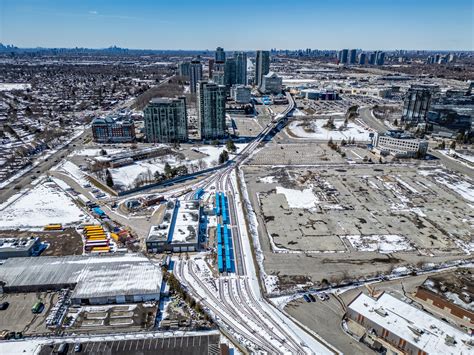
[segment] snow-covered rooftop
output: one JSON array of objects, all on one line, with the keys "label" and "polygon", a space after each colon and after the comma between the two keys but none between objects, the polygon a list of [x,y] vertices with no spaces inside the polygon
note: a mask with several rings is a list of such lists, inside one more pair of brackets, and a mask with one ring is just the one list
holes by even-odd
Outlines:
[{"label": "snow-covered rooftop", "polygon": [[[377,300],[361,293],[348,307],[350,309],[362,315],[368,320],[377,324],[416,347],[424,351],[429,354],[468,354],[474,352],[474,347],[469,346],[467,342],[471,341],[471,337],[467,334],[436,318],[384,292]],[[447,344],[446,337],[454,337],[455,344]],[[418,330],[416,334],[412,329]]]},{"label": "snow-covered rooftop", "polygon": [[88,298],[129,295],[159,294],[162,280],[162,274],[160,268],[156,266],[147,258],[140,254],[121,254],[123,255],[99,256],[81,256],[22,258],[8,259],[0,268],[0,280],[6,283],[6,287],[38,287],[44,285],[63,287],[63,285],[76,285],[72,298]]}]

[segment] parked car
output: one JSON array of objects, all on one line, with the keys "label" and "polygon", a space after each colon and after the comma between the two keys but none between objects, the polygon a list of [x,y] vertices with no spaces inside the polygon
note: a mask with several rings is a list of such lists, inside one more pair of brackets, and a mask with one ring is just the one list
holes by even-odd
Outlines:
[{"label": "parked car", "polygon": [[308,296],[312,302],[316,302],[316,298],[311,294],[308,294]]},{"label": "parked car", "polygon": [[329,296],[324,292],[320,292],[322,293],[318,293],[318,297],[321,301],[325,301],[329,299]]},{"label": "parked car", "polygon": [[311,300],[307,294],[304,294],[303,297],[304,298],[306,302],[310,303],[311,301]]},{"label": "parked car", "polygon": [[81,352],[82,348],[82,344],[80,343],[76,343],[74,347],[74,352]]},{"label": "parked car", "polygon": [[4,303],[0,303],[0,310],[6,310],[9,306],[9,302],[2,302]]}]

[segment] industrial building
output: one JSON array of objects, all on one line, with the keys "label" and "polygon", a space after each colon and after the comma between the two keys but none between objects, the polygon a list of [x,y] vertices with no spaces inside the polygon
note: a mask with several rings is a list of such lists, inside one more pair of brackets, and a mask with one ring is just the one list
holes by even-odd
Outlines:
[{"label": "industrial building", "polygon": [[470,336],[474,335],[474,282],[470,270],[462,268],[448,273],[437,275],[432,275],[425,280],[423,284],[418,287],[415,294],[417,301],[423,304],[423,306],[431,312],[449,320],[465,330]]},{"label": "industrial building", "polygon": [[361,293],[347,306],[346,316],[350,323],[349,328],[360,328],[365,329],[364,342],[378,351],[384,351],[388,354],[416,354],[420,355],[435,354],[471,354],[474,350],[474,343],[471,336],[421,310],[386,293],[374,298]]},{"label": "industrial building", "polygon": [[26,257],[35,255],[40,252],[42,247],[41,242],[39,237],[31,237],[29,238],[0,238],[0,259],[4,259],[20,257]]},{"label": "industrial building", "polygon": [[204,81],[200,81],[198,84],[197,94],[198,112],[198,125],[202,140],[211,139],[218,139],[224,137],[226,132],[226,113],[225,109],[226,97],[226,90],[225,86],[215,84],[215,83]]},{"label": "industrial building", "polygon": [[107,117],[103,118],[95,118],[92,122],[91,127],[94,141],[100,143],[123,143],[132,142],[136,139],[135,133],[135,129],[134,122],[130,119],[126,118],[124,119],[113,117]]},{"label": "industrial building", "polygon": [[261,85],[259,87],[259,91],[265,94],[277,94],[281,93],[282,89],[282,78],[275,73],[273,72],[269,72],[269,73],[263,76]]},{"label": "industrial building", "polygon": [[185,97],[173,98],[156,98],[151,100],[144,110],[145,133],[147,141],[153,143],[165,143],[186,142],[188,139],[187,114]]},{"label": "industrial building", "polygon": [[148,252],[153,253],[166,252],[164,251],[179,252],[194,251],[199,250],[200,243],[199,239],[200,233],[200,224],[202,211],[198,200],[194,201],[181,201],[177,199],[168,203],[162,223],[158,225],[151,226],[149,234],[146,240],[146,247]]},{"label": "industrial building", "polygon": [[264,76],[269,73],[270,69],[270,52],[268,51],[258,50],[256,54],[255,73],[255,83],[257,87],[260,87]]},{"label": "industrial building", "polygon": [[71,301],[75,304],[103,304],[154,301],[159,300],[162,277],[160,267],[141,254],[116,254],[116,255],[49,257],[8,259],[0,267],[0,273],[1,291],[6,293],[55,291],[65,288],[72,288]]},{"label": "industrial building", "polygon": [[231,98],[237,103],[242,104],[246,104],[250,103],[251,99],[251,91],[250,87],[243,85],[234,85],[231,89]]},{"label": "industrial building", "polygon": [[383,135],[375,133],[372,140],[373,150],[381,156],[385,156],[390,154],[396,157],[415,158],[425,157],[428,149],[428,141],[417,139],[404,134],[403,131],[389,131]]}]

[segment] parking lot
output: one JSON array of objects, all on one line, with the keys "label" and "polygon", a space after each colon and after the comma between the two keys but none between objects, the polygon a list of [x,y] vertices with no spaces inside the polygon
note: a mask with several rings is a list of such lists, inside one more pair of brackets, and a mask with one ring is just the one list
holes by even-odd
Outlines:
[{"label": "parking lot", "polygon": [[[183,354],[188,355],[209,354],[220,354],[220,348],[219,343],[220,335],[189,336],[174,337],[170,336],[162,336],[152,337],[145,339],[123,340],[101,341],[95,341],[83,342],[81,353],[90,354],[120,354],[129,355],[136,354],[144,355],[151,354],[174,355]],[[44,345],[38,355],[56,354],[60,344],[56,344],[54,346]],[[68,349],[67,354],[74,354],[74,344],[70,343]]]},{"label": "parking lot", "polygon": [[[54,293],[46,293],[31,293],[1,294],[0,297],[0,303],[7,302],[9,303],[9,307],[5,310],[0,311],[0,330],[6,330],[10,331],[21,332],[25,335],[43,334],[50,331],[46,328],[45,320],[47,315],[52,306],[57,300],[57,295]],[[32,306],[40,299],[44,304],[44,308],[42,312],[38,314],[32,313]]]}]

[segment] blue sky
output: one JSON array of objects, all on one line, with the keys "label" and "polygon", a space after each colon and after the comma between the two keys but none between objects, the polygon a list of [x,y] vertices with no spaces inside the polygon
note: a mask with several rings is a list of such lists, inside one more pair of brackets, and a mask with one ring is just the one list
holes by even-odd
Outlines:
[{"label": "blue sky", "polygon": [[101,48],[113,45],[130,48],[165,49],[214,49],[217,45],[228,49],[311,48],[330,49],[351,48],[374,49],[463,49],[474,50],[474,0],[453,0],[449,1],[429,0],[285,0],[235,0],[231,1],[197,0],[108,0],[0,0],[0,42],[25,47],[84,47]]}]

